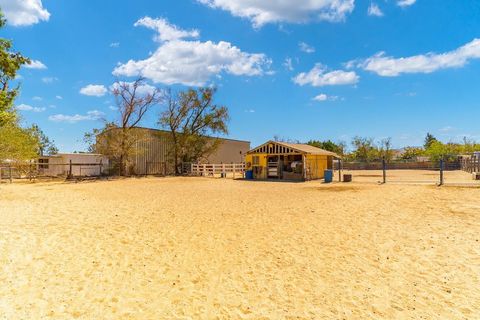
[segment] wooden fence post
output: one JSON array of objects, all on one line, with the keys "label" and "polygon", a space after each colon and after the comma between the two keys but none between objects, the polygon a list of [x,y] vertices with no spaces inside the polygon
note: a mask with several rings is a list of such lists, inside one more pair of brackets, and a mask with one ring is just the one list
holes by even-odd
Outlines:
[{"label": "wooden fence post", "polygon": [[9,166],[9,180],[11,184],[12,182],[13,179],[12,178],[12,172],[11,163]]},{"label": "wooden fence post", "polygon": [[444,162],[443,158],[441,159],[440,160],[440,182],[439,184],[440,186],[444,184]]},{"label": "wooden fence post", "polygon": [[72,165],[72,161],[70,158],[69,163],[69,178],[73,178]]},{"label": "wooden fence post", "polygon": [[235,179],[236,170],[236,166],[234,162],[233,164],[233,179]]},{"label": "wooden fence post", "polygon": [[386,162],[384,156],[382,160],[383,176],[383,184],[386,184]]},{"label": "wooden fence post", "polygon": [[341,180],[342,168],[342,163],[341,159],[338,159],[338,163],[339,177],[339,182],[343,181]]}]

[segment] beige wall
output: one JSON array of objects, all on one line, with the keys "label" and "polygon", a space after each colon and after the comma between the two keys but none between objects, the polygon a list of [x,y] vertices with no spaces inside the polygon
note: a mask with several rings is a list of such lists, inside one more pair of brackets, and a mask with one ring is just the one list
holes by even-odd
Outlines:
[{"label": "beige wall", "polygon": [[234,140],[224,139],[215,153],[208,158],[208,163],[240,163],[244,161],[244,158],[247,151],[250,150],[250,142]]},{"label": "beige wall", "polygon": [[77,165],[72,165],[72,173],[76,176],[97,176],[101,174],[100,166],[91,165],[87,166],[88,165],[82,166],[81,164],[98,164],[102,163],[102,173],[107,170],[109,162],[108,158],[105,156],[94,154],[63,154],[61,153],[54,156],[41,157],[49,160],[48,165],[38,165],[38,170],[40,174],[50,176],[67,175],[70,169],[69,163],[75,164]]}]

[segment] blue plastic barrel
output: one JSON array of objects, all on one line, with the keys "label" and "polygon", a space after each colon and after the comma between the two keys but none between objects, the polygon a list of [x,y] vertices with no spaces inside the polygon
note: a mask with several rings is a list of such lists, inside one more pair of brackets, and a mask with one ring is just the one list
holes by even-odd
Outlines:
[{"label": "blue plastic barrel", "polygon": [[253,179],[253,171],[251,170],[249,170],[245,172],[245,178],[249,180]]},{"label": "blue plastic barrel", "polygon": [[331,183],[333,180],[333,170],[325,170],[324,173],[324,182],[327,183]]}]

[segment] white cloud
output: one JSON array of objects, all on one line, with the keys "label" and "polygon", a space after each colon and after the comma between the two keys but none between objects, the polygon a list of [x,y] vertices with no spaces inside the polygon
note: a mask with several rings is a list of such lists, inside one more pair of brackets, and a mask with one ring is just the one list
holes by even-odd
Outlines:
[{"label": "white cloud", "polygon": [[286,70],[291,71],[293,71],[294,70],[292,62],[292,59],[288,57],[287,57],[284,62],[283,65],[284,66]]},{"label": "white cloud", "polygon": [[368,9],[368,15],[373,16],[382,17],[384,15],[382,11],[378,5],[374,3],[371,3]]},{"label": "white cloud", "polygon": [[43,8],[42,1],[40,0],[0,0],[0,6],[5,15],[8,23],[13,26],[26,26],[30,25],[35,24],[41,21],[49,21],[50,14],[47,10]]},{"label": "white cloud", "polygon": [[313,53],[315,52],[315,48],[312,46],[311,46],[304,42],[300,42],[299,45],[299,49],[304,52],[307,53]]},{"label": "white cloud", "polygon": [[298,0],[294,1],[278,0],[272,0],[268,1],[262,0],[196,0],[199,2],[208,6],[228,11],[235,16],[249,19],[252,23],[254,27],[258,28],[269,23],[279,23],[283,22],[294,23],[305,23],[311,21],[317,21],[321,20],[333,22],[342,21],[345,19],[346,15],[352,12],[354,8],[354,0]]},{"label": "white cloud", "polygon": [[339,97],[337,96],[328,96],[327,94],[323,94],[323,93],[314,97],[312,100],[320,102],[329,101],[335,101],[339,100]]},{"label": "white cloud", "polygon": [[24,67],[28,69],[39,69],[39,70],[43,69],[47,69],[47,66],[40,61],[38,60],[30,60],[32,61],[28,64],[25,64]]},{"label": "white cloud", "polygon": [[255,113],[255,110],[253,109],[247,109],[243,111],[246,113]]},{"label": "white cloud", "polygon": [[318,101],[326,101],[328,98],[329,97],[325,94],[320,94],[316,96],[313,99],[313,100]]},{"label": "white cloud", "polygon": [[15,107],[17,108],[15,109],[23,111],[42,112],[46,110],[46,108],[44,107],[35,107],[25,104],[21,104]]},{"label": "white cloud", "polygon": [[114,48],[118,48],[120,45],[120,43],[118,42],[114,42],[110,44],[110,47]]},{"label": "white cloud", "polygon": [[40,80],[43,80],[41,81],[47,84],[53,83],[53,82],[58,80],[58,78],[56,77],[44,77]]},{"label": "white cloud", "polygon": [[403,7],[407,7],[412,5],[416,3],[416,0],[398,0],[397,3],[398,6]]},{"label": "white cloud", "polygon": [[101,119],[101,118],[106,114],[102,112],[97,110],[91,110],[93,111],[89,111],[84,115],[77,114],[73,115],[69,115],[59,114],[49,116],[49,120],[56,122],[62,122],[75,123],[81,121],[93,121]]},{"label": "white cloud", "polygon": [[187,38],[198,38],[200,34],[198,30],[192,30],[188,31],[180,29],[176,26],[169,23],[165,18],[160,18],[154,19],[150,17],[144,17],[136,22],[133,26],[143,26],[156,31],[158,33],[154,40],[161,42],[184,39]]},{"label": "white cloud", "polygon": [[58,95],[56,95],[55,98],[59,100],[62,100],[64,98],[62,96]]},{"label": "white cloud", "polygon": [[474,40],[452,51],[440,54],[432,53],[423,54],[409,57],[395,58],[388,56],[381,52],[359,63],[358,66],[365,70],[374,72],[381,76],[392,77],[405,73],[431,73],[438,70],[450,68],[457,68],[462,67],[471,60],[480,58],[480,39],[474,39]]},{"label": "white cloud", "polygon": [[107,88],[103,85],[98,85],[90,84],[80,89],[80,93],[84,95],[91,96],[99,97],[104,96],[107,92]]},{"label": "white cloud", "polygon": [[37,96],[35,96],[31,99],[37,101],[42,101],[43,99],[44,98]]},{"label": "white cloud", "polygon": [[109,108],[109,109],[113,111],[117,111],[118,109],[118,107],[110,105]]},{"label": "white cloud", "polygon": [[183,38],[196,36],[198,31],[184,31],[162,19],[143,18],[135,24],[153,28],[159,33],[156,38],[161,43],[158,49],[148,58],[144,60],[131,60],[124,64],[119,64],[112,73],[116,76],[143,76],[157,83],[172,84],[182,84],[192,86],[201,86],[206,84],[212,76],[217,76],[223,72],[234,75],[258,76],[267,73],[264,69],[270,67],[271,61],[263,54],[253,54],[244,52],[230,43],[223,41],[217,43],[210,41],[203,42],[195,40],[184,40]]},{"label": "white cloud", "polygon": [[333,85],[343,85],[356,84],[359,80],[359,76],[353,71],[346,71],[340,70],[328,71],[326,67],[319,63],[317,63],[312,70],[306,73],[304,71],[293,78],[294,83],[302,86],[308,84],[309,84],[315,87],[319,87]]}]

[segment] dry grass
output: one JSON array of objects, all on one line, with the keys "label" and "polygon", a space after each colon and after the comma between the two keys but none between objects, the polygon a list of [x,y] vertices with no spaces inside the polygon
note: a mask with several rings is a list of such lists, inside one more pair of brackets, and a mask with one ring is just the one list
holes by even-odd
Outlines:
[{"label": "dry grass", "polygon": [[425,186],[357,184],[287,183],[252,182],[201,178],[146,179],[74,184],[18,184],[0,185],[0,319],[480,319],[480,218],[479,190]]}]

